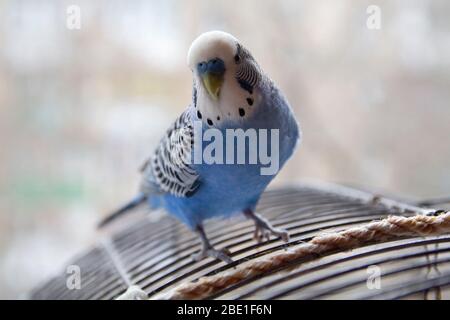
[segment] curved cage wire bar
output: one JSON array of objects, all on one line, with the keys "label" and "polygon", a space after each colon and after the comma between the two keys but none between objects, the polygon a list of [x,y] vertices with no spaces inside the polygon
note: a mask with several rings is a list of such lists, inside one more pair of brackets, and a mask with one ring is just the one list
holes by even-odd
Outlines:
[{"label": "curved cage wire bar", "polygon": [[[243,262],[276,252],[309,240],[318,234],[327,230],[341,230],[396,214],[408,216],[431,211],[380,197],[364,192],[337,186],[321,185],[300,185],[269,190],[262,197],[258,210],[276,226],[289,230],[292,240],[287,244],[273,238],[258,245],[253,239],[253,223],[240,217],[206,223],[206,230],[213,244],[219,248],[228,248],[235,263],[229,265],[209,258],[195,263],[190,256],[200,250],[200,243],[196,236],[169,215],[155,221],[149,219],[150,215],[100,241],[98,245],[73,260],[70,264],[79,266],[81,271],[81,289],[67,289],[67,273],[62,273],[31,292],[31,299],[113,299],[124,293],[129,285],[139,285],[150,297],[169,290],[180,284],[225,270]],[[223,299],[450,299],[450,235],[448,236],[406,239],[365,246],[354,250],[327,255],[306,263],[297,262],[291,265],[245,281],[224,290],[208,298]],[[380,280],[375,287],[370,285],[370,270],[374,265],[379,272]]]}]

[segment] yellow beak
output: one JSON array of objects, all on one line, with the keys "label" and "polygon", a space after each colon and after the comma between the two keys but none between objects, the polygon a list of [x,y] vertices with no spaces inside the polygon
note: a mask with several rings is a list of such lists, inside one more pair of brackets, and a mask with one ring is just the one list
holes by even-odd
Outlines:
[{"label": "yellow beak", "polygon": [[210,72],[205,72],[202,76],[202,80],[205,87],[209,94],[213,100],[218,100],[220,93],[221,87],[224,81],[223,74],[212,73]]}]

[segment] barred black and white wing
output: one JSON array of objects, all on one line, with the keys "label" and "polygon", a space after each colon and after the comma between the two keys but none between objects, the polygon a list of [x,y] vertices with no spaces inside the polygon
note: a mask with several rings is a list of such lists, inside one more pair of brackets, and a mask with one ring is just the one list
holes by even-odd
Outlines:
[{"label": "barred black and white wing", "polygon": [[194,133],[193,124],[191,120],[189,111],[185,111],[168,130],[160,142],[153,155],[144,165],[141,170],[143,174],[143,180],[141,186],[141,190],[144,194],[161,193],[166,192],[181,197],[189,197],[195,192],[199,185],[199,177],[191,165],[191,152],[193,145]]}]

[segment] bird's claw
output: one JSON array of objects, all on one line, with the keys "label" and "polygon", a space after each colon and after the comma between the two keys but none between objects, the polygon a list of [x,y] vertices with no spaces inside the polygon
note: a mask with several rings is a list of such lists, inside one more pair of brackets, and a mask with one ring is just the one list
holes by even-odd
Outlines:
[{"label": "bird's claw", "polygon": [[203,248],[201,252],[198,253],[193,255],[194,262],[195,261],[199,261],[207,257],[211,257],[212,258],[221,260],[226,263],[231,263],[234,261],[229,257],[230,253],[231,252],[227,249],[218,250],[211,247],[209,248]]},{"label": "bird's claw", "polygon": [[256,226],[255,229],[253,236],[254,240],[258,242],[258,243],[262,243],[265,240],[270,240],[270,233],[268,230],[258,226]]},{"label": "bird's claw", "polygon": [[288,232],[286,230],[275,228],[266,228],[260,225],[256,225],[256,227],[254,233],[254,238],[258,243],[262,243],[265,238],[267,241],[270,240],[270,236],[273,235],[280,238],[285,242],[289,242],[290,237]]},{"label": "bird's claw", "polygon": [[287,243],[288,242],[290,241],[290,236],[288,232],[288,231],[281,229],[277,231],[279,236],[283,241]]},{"label": "bird's claw", "polygon": [[244,213],[246,216],[254,221],[255,225],[254,239],[260,244],[265,238],[270,241],[270,234],[280,238],[285,242],[289,242],[289,233],[285,230],[273,227],[268,220],[256,213],[252,210],[249,209],[244,211]]}]

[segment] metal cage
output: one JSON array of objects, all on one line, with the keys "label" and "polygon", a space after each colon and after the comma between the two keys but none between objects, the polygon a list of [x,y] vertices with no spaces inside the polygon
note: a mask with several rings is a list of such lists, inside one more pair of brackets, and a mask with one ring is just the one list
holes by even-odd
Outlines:
[{"label": "metal cage", "polygon": [[[258,244],[252,238],[254,226],[252,222],[238,217],[225,220],[215,220],[206,224],[206,231],[213,245],[219,248],[228,248],[235,263],[231,266],[209,258],[195,263],[190,256],[201,249],[197,236],[167,214],[155,222],[151,214],[104,238],[94,247],[69,263],[80,267],[81,273],[81,289],[69,290],[66,284],[68,274],[64,272],[31,291],[31,299],[113,299],[124,293],[131,284],[139,286],[152,298],[158,293],[163,293],[182,283],[187,282],[231,268],[237,264],[297,245],[327,230],[341,230],[393,215],[412,216],[425,209],[383,198],[369,193],[338,186],[322,185],[299,185],[265,191],[257,209],[276,226],[290,231],[291,239],[287,245],[277,238]],[[436,237],[412,238],[366,246],[353,250],[326,255],[309,262],[290,265],[285,268],[244,281],[207,298],[216,299],[448,299],[450,283],[450,235]],[[380,275],[378,283],[371,284],[371,275]]]}]

